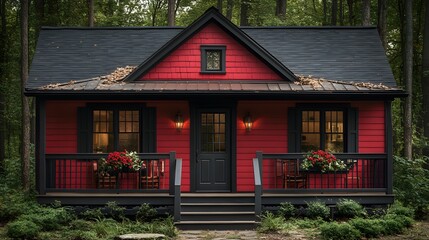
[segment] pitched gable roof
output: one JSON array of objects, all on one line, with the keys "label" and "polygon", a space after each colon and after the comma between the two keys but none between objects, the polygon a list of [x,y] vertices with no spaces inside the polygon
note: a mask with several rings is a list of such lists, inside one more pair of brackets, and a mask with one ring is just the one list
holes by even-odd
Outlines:
[{"label": "pitched gable roof", "polygon": [[170,54],[174,50],[199,31],[210,23],[214,23],[216,24],[242,44],[249,50],[262,59],[267,64],[272,67],[275,71],[287,80],[292,81],[296,80],[296,76],[286,67],[255,41],[225,17],[215,8],[211,7],[201,16],[190,25],[169,41],[138,66],[125,80],[127,82],[137,80],[141,75],[145,73]]}]

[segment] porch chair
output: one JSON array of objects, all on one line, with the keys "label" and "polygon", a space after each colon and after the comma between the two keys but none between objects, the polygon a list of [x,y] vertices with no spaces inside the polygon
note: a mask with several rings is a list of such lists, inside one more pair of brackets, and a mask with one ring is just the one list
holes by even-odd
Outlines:
[{"label": "porch chair", "polygon": [[293,189],[296,188],[306,188],[307,186],[307,176],[306,174],[301,172],[299,168],[299,160],[297,159],[288,159],[286,160],[281,160],[282,164],[283,176],[283,188]]},{"label": "porch chair", "polygon": [[144,189],[159,189],[160,187],[160,177],[163,173],[163,168],[159,169],[163,166],[163,163],[159,164],[159,161],[150,161],[147,165],[146,163],[146,168],[142,169],[140,173],[140,178],[141,188]]},{"label": "porch chair", "polygon": [[106,173],[99,172],[98,169],[97,163],[93,163],[90,167],[92,171],[93,176],[95,176],[95,184],[96,188],[101,189],[115,189],[116,187],[117,178],[115,176],[111,176]]},{"label": "porch chair", "polygon": [[349,183],[353,189],[353,187],[354,183],[356,186],[356,188],[360,188],[360,180],[358,164],[358,160],[347,160],[349,167],[350,165],[347,175],[345,183],[345,188],[349,188]]}]

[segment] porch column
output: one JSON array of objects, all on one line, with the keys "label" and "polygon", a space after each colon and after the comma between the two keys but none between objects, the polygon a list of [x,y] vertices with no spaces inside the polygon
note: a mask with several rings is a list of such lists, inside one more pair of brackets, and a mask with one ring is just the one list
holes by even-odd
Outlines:
[{"label": "porch column", "polygon": [[46,194],[46,160],[45,156],[46,142],[46,118],[45,99],[38,97],[36,99],[36,136],[35,149],[36,161],[35,165],[36,169],[36,189],[40,195]]},{"label": "porch column", "polygon": [[385,122],[386,120],[385,127],[386,125],[385,134],[385,150],[387,154],[386,165],[386,176],[387,174],[386,183],[387,190],[386,193],[389,194],[393,194],[393,139],[392,132],[393,134],[392,120],[391,105],[391,101],[386,101],[385,104]]}]

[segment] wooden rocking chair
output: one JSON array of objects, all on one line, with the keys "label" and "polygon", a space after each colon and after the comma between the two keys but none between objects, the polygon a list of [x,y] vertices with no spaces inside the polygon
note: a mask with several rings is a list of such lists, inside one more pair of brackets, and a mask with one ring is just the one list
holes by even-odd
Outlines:
[{"label": "wooden rocking chair", "polygon": [[296,188],[306,188],[307,186],[307,175],[304,173],[300,172],[299,165],[299,160],[295,159],[293,160],[281,160],[282,164],[283,176],[283,188],[293,189]]}]

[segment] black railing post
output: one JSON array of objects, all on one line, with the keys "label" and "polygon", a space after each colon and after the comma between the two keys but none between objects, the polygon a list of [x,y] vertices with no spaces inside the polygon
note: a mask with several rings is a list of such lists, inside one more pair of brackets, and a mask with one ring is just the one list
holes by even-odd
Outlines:
[{"label": "black railing post", "polygon": [[258,158],[254,158],[253,161],[254,172],[255,188],[255,215],[257,216],[261,215],[262,207],[262,189],[261,180],[260,169],[259,160]]},{"label": "black railing post", "polygon": [[386,123],[385,138],[385,148],[387,155],[386,164],[384,165],[386,170],[386,182],[387,188],[386,193],[389,194],[393,194],[393,135],[392,137],[393,129],[392,124],[391,105],[391,101],[386,101],[385,104],[385,119]]},{"label": "black railing post", "polygon": [[174,195],[174,185],[175,177],[176,159],[176,152],[173,151],[169,153],[170,168],[169,173],[170,171],[169,186],[169,193],[170,195]]},{"label": "black railing post", "polygon": [[176,162],[175,175],[174,173],[175,178],[174,179],[174,221],[177,222],[181,220],[181,183],[182,163],[182,159],[177,159]]},{"label": "black railing post", "polygon": [[46,161],[45,149],[46,143],[46,117],[45,100],[38,98],[36,98],[36,145],[36,172],[38,173],[36,176],[36,189],[40,195],[46,195],[46,174],[47,176]]},{"label": "black railing post", "polygon": [[256,154],[257,160],[258,158],[259,168],[259,172],[260,170],[259,174],[261,177],[261,186],[262,184],[262,178],[263,174],[262,176],[263,160],[263,152],[261,151],[257,151]]}]

